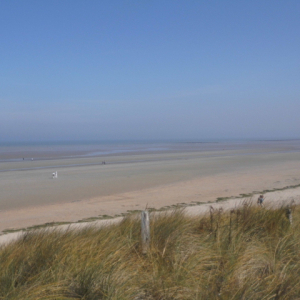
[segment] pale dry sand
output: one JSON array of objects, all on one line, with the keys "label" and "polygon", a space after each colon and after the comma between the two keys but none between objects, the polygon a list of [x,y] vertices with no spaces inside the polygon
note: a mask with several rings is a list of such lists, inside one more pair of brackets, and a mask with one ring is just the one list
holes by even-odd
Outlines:
[{"label": "pale dry sand", "polygon": [[[209,212],[211,208],[217,210],[222,208],[224,212],[233,209],[237,208],[243,205],[246,201],[250,201],[252,205],[256,205],[257,195],[253,195],[252,198],[248,198],[230,199],[221,202],[215,203],[207,203],[199,205],[185,207],[184,210],[187,215],[194,216],[200,216]],[[300,205],[300,187],[297,188],[288,189],[281,191],[268,192],[265,195],[264,207],[268,208],[277,207],[286,207],[289,205]],[[70,230],[79,230],[89,226],[98,227],[104,226],[108,226],[112,224],[120,222],[124,217],[116,217],[108,220],[100,220],[89,222],[75,223],[64,225],[60,225],[47,228],[56,229],[63,231]],[[3,245],[4,246],[22,237],[26,233],[23,231],[14,232],[0,235],[0,246]],[[38,230],[44,230],[45,228],[41,229],[35,229]],[[156,214],[160,212],[154,212]]]},{"label": "pale dry sand", "polygon": [[[0,188],[1,192],[0,205],[0,232],[6,229],[21,228],[51,222],[75,222],[81,219],[106,215],[113,216],[131,210],[140,210],[149,207],[159,208],[180,203],[207,202],[214,202],[217,197],[233,197],[244,194],[298,185],[300,184],[300,152],[282,153],[256,153],[250,154],[245,151],[220,151],[218,152],[207,152],[156,154],[150,154],[109,157],[106,165],[101,165],[102,158],[84,158],[44,161],[1,163],[0,168]],[[292,198],[298,199],[300,192],[298,188],[266,195],[269,201],[288,201]],[[189,207],[188,212],[198,212],[206,207],[201,204],[201,208]],[[58,178],[53,180],[51,175],[54,170],[58,170]],[[16,171],[12,169],[24,169]]]}]

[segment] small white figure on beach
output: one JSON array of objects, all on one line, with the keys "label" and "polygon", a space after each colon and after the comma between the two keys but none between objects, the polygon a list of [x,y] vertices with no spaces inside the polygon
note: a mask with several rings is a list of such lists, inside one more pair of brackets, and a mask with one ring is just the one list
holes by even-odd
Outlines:
[{"label": "small white figure on beach", "polygon": [[58,177],[57,170],[56,172],[52,173],[52,178],[57,178]]},{"label": "small white figure on beach", "polygon": [[262,196],[261,194],[258,198],[257,203],[258,205],[263,206],[264,198],[263,194]]}]

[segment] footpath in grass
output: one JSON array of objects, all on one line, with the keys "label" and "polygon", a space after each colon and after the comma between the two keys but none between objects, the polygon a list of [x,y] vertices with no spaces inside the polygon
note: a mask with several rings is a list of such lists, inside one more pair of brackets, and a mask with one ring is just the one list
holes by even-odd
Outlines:
[{"label": "footpath in grass", "polygon": [[[46,229],[27,232],[20,239],[0,248],[0,299],[83,299],[87,300],[106,299],[154,300],[186,299],[298,299],[300,294],[300,212],[298,207],[271,209],[258,207],[247,200],[241,207],[227,212],[212,208],[209,214],[198,216],[187,216],[182,209],[150,214],[151,243],[147,254],[142,254],[140,214],[134,214],[126,217],[119,223],[99,228],[90,226],[77,230]],[[293,219],[288,218],[291,211]]]}]

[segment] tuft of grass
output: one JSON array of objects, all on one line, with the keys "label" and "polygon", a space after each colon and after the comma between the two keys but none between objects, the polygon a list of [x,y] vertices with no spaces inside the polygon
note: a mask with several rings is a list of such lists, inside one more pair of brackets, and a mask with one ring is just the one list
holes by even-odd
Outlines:
[{"label": "tuft of grass", "polygon": [[286,208],[270,209],[258,207],[248,200],[239,208],[227,212],[211,208],[208,214],[194,217],[186,215],[182,207],[170,211],[152,212],[150,218],[151,244],[147,255],[142,254],[141,239],[140,214],[136,213],[126,216],[120,223],[98,228],[91,226],[78,230],[68,229],[64,231],[52,228],[43,228],[26,232],[18,240],[0,248],[0,300],[9,299],[82,299],[86,300],[107,299],[154,300],[183,299],[298,299],[300,294],[300,211],[298,207],[293,207],[293,225],[286,216]]},{"label": "tuft of grass", "polygon": [[218,197],[216,200],[216,202],[220,202],[225,201],[231,198],[232,197]]}]

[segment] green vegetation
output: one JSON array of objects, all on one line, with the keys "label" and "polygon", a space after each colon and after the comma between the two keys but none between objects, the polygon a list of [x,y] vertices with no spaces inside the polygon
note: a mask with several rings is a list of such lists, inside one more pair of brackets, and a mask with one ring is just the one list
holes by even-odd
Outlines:
[{"label": "green vegetation", "polygon": [[266,209],[251,205],[247,200],[241,208],[226,212],[212,209],[206,216],[192,217],[186,216],[182,209],[151,214],[151,246],[147,255],[142,255],[140,237],[140,214],[129,215],[120,223],[101,228],[89,227],[79,230],[40,229],[27,232],[21,239],[0,248],[0,300],[71,299],[99,300],[104,299],[157,300],[182,299],[300,299],[300,210],[293,208],[293,224],[291,225],[287,217],[285,208],[273,209]]}]

